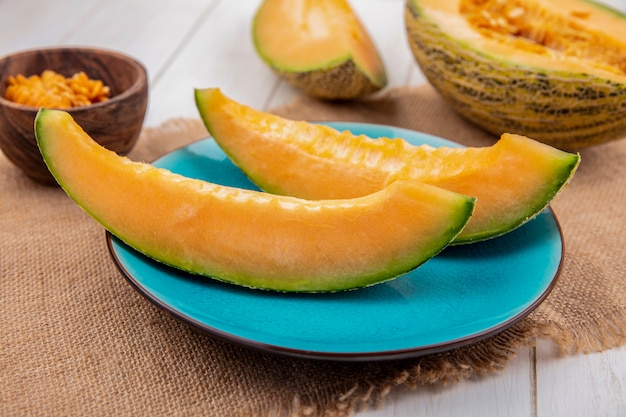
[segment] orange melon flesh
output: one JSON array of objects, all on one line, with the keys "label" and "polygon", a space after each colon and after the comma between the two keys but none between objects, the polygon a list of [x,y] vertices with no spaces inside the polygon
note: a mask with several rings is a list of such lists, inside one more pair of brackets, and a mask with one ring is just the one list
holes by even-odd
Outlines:
[{"label": "orange melon flesh", "polygon": [[361,196],[382,189],[392,179],[409,179],[430,184],[477,198],[475,213],[466,227],[455,240],[454,244],[469,243],[500,236],[520,226],[541,212],[572,177],[580,161],[579,155],[565,152],[522,136],[506,134],[493,146],[480,148],[434,148],[426,145],[414,146],[401,139],[380,138],[375,139],[336,130],[330,127],[306,122],[289,120],[245,106],[227,97],[218,89],[196,90],[196,100],[200,114],[212,136],[224,151],[259,187],[269,192],[309,199],[346,198]]},{"label": "orange melon flesh", "polygon": [[56,110],[40,110],[35,121],[35,133],[41,153],[51,173],[72,199],[113,234],[142,253],[164,263],[186,271],[249,287],[286,291],[324,292],[363,287],[391,279],[418,266],[442,250],[465,226],[473,210],[474,199],[435,187],[400,180],[381,191],[355,199],[312,201],[223,186],[181,176],[145,163],[135,162],[105,149],[90,138],[67,112]]},{"label": "orange melon flesh", "polygon": [[461,40],[485,53],[528,67],[546,68],[550,70],[589,74],[623,83],[626,72],[626,61],[624,57],[626,30],[623,14],[595,2],[584,0],[552,0],[545,2],[530,0],[501,1],[495,0],[415,0],[414,4],[427,10],[433,21],[446,28],[446,32],[453,38]]},{"label": "orange melon flesh", "polygon": [[[383,62],[375,46],[366,30],[346,0],[264,0],[255,15],[253,27],[253,39],[256,50],[264,61],[286,78],[291,83],[314,96],[325,98],[352,98],[371,93],[386,85],[387,79]],[[324,72],[330,72],[334,69],[338,70],[331,76],[325,76]]]}]

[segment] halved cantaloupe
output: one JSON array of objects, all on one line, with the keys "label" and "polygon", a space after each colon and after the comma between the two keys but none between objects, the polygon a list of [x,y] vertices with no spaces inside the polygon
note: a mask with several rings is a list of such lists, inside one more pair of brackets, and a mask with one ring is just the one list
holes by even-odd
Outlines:
[{"label": "halved cantaloupe", "polygon": [[523,224],[543,210],[572,177],[580,161],[580,155],[565,152],[522,136],[505,134],[494,146],[479,148],[462,148],[414,146],[401,139],[371,138],[338,131],[330,127],[306,122],[289,120],[250,108],[227,97],[218,89],[196,89],[196,102],[202,118],[211,135],[230,158],[261,188],[269,192],[309,199],[344,198],[360,196],[382,189],[391,179],[404,178],[424,182],[477,198],[476,210],[468,225],[456,239],[454,244],[469,243],[499,236]]},{"label": "halved cantaloupe", "polygon": [[592,0],[406,0],[405,25],[409,44],[416,61],[429,81],[456,111],[476,124],[497,135],[507,132],[518,133],[566,150],[577,149],[623,138],[626,134],[626,15]]},{"label": "halved cantaloupe", "polygon": [[166,264],[194,273],[245,286],[283,291],[321,292],[363,287],[391,279],[418,266],[442,250],[462,230],[472,213],[475,199],[435,187],[403,181],[394,182],[386,189],[360,198],[340,200],[312,201],[223,186],[181,176],[168,171],[122,157],[94,142],[65,111],[41,109],[36,117],[35,132],[40,151],[53,176],[72,199],[113,234],[142,253]]},{"label": "halved cantaloupe", "polygon": [[266,64],[289,83],[311,96],[324,99],[351,99],[364,96],[379,90],[387,84],[387,78],[383,62],[370,36],[346,0],[264,0],[256,13],[253,24],[252,34],[256,51]]}]

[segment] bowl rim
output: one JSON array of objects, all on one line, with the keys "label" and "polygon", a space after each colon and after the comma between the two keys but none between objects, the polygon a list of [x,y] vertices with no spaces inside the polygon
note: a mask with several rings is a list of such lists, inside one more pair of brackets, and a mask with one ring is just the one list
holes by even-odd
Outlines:
[{"label": "bowl rim", "polygon": [[[10,58],[26,55],[33,55],[39,53],[57,53],[65,51],[73,51],[112,56],[127,62],[136,69],[139,76],[137,78],[130,87],[106,101],[80,106],[61,109],[70,113],[87,109],[94,109],[119,102],[141,91],[148,82],[148,74],[145,65],[138,59],[126,53],[115,49],[85,46],[69,46],[54,46],[24,49],[15,52],[0,56],[0,62]],[[0,94],[0,106],[4,106],[14,108],[15,110],[37,112],[40,107],[35,107],[14,102],[5,98],[3,94]],[[4,74],[0,74],[0,83],[5,79]]]}]

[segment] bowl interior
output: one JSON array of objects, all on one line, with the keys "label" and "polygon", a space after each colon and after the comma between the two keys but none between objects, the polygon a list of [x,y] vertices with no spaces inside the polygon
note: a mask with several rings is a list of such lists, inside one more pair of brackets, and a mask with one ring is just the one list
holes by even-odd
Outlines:
[{"label": "bowl interior", "polygon": [[127,94],[140,83],[145,82],[145,71],[142,65],[129,57],[113,51],[85,48],[49,48],[22,52],[0,59],[0,98],[4,105],[17,104],[4,99],[8,77],[21,74],[27,77],[33,75],[39,75],[46,69],[52,70],[66,77],[70,77],[74,74],[81,71],[85,72],[89,78],[102,80],[105,85],[109,86],[111,100]]}]

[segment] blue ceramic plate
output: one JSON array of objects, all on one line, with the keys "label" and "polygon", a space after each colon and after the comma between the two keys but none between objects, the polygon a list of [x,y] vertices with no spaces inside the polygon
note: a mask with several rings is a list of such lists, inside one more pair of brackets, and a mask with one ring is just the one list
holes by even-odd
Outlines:
[{"label": "blue ceramic plate", "polygon": [[[552,211],[548,209],[523,226],[504,236],[476,244],[450,247],[412,272],[392,281],[359,290],[328,294],[286,294],[248,289],[179,271],[152,261],[109,234],[107,240],[114,262],[134,287],[149,300],[180,319],[205,331],[233,342],[265,351],[310,358],[341,360],[363,360],[396,359],[443,351],[477,341],[500,332],[517,322],[539,305],[551,290],[560,269],[563,250],[560,228]],[[257,189],[211,139],[205,139],[175,151],[158,160],[153,164],[187,176],[244,188]],[[335,127],[374,137],[402,137],[414,144],[426,143],[435,146],[460,146],[443,139],[411,131],[379,125],[344,123],[328,123]]]}]

